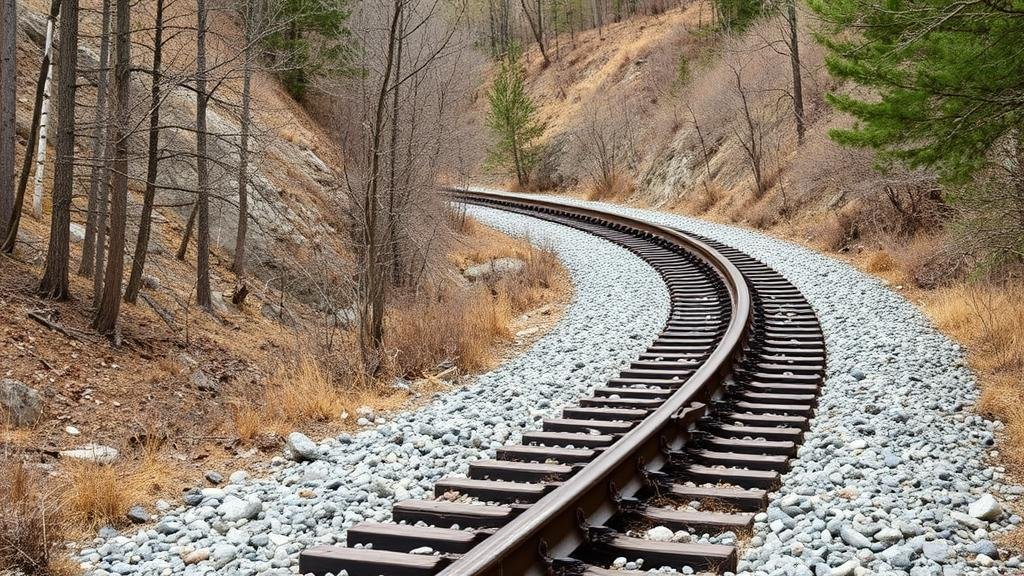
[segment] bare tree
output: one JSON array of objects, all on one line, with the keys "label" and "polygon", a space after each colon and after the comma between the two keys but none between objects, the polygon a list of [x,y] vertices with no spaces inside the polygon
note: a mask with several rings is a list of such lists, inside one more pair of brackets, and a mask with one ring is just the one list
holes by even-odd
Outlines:
[{"label": "bare tree", "polygon": [[542,56],[545,66],[550,65],[550,60],[547,54],[544,42],[543,15],[543,10],[541,4],[541,0],[536,0],[535,5],[536,14],[531,14],[530,10],[527,6],[527,0],[520,0],[523,11]]},{"label": "bare tree", "polygon": [[130,129],[130,47],[131,37],[129,0],[116,0],[114,91],[114,116],[115,122],[114,155],[112,160],[109,256],[106,266],[102,297],[99,302],[92,326],[100,333],[116,338],[123,276],[126,228],[128,182],[128,141]]},{"label": "bare tree", "polygon": [[[17,240],[17,235],[20,225],[21,209],[26,191],[34,153],[34,146],[37,142],[37,136],[39,129],[45,85],[49,78],[50,64],[52,57],[52,52],[44,53],[37,80],[32,119],[17,188],[14,201],[14,205],[7,223],[7,232],[0,249],[3,253],[13,253]],[[61,0],[53,0],[51,5],[50,20],[55,21],[59,14]]]},{"label": "bare tree", "polygon": [[16,0],[3,0],[0,6],[0,68],[0,236],[4,238],[12,212],[19,209],[15,204],[14,170],[15,165],[16,125],[16,48],[17,26]]},{"label": "bare tree", "polygon": [[731,70],[735,78],[736,93],[740,100],[745,123],[746,133],[742,135],[738,130],[734,130],[746,154],[753,174],[755,186],[755,197],[759,198],[763,196],[766,190],[763,174],[763,145],[764,131],[759,120],[755,119],[748,96],[747,91],[743,85],[741,71],[737,67],[730,65]]},{"label": "bare tree", "polygon": [[44,271],[39,290],[44,297],[60,300],[69,298],[68,270],[69,266],[69,238],[70,212],[73,188],[75,140],[75,103],[77,72],[78,32],[78,0],[63,0],[61,40],[59,48],[58,95],[56,152],[52,193],[53,197],[49,243],[44,266]]},{"label": "bare tree", "polygon": [[798,141],[799,145],[803,143],[806,132],[802,89],[801,68],[799,51],[798,30],[796,0],[788,0],[788,19],[790,37],[789,42],[792,72],[794,114]]},{"label": "bare tree", "polygon": [[[92,277],[97,261],[97,243],[103,251],[103,240],[106,230],[99,230],[98,217],[101,188],[106,186],[107,168],[106,141],[107,109],[110,21],[110,0],[102,0],[102,24],[100,40],[99,67],[97,78],[97,95],[92,138],[92,163],[87,204],[87,212],[82,256],[78,271],[79,276]],[[99,292],[100,283],[94,283],[94,294]],[[99,259],[102,266],[102,254]]]},{"label": "bare tree", "polygon": [[249,151],[249,140],[251,124],[251,83],[254,63],[253,52],[253,45],[255,33],[255,16],[252,4],[253,0],[243,0],[242,14],[244,37],[243,60],[243,81],[241,99],[240,140],[238,172],[238,215],[234,257],[231,269],[240,279],[245,273],[246,245],[248,222]]},{"label": "bare tree", "polygon": [[197,0],[197,44],[196,67],[196,161],[198,194],[197,205],[198,230],[197,235],[197,284],[196,289],[197,305],[208,311],[212,310],[209,265],[209,175],[207,163],[207,106],[208,106],[206,56],[207,10],[205,0]]},{"label": "bare tree", "polygon": [[164,24],[163,20],[164,0],[157,0],[154,28],[153,54],[151,75],[150,118],[148,141],[146,182],[142,209],[130,276],[125,292],[124,298],[126,302],[134,303],[140,290],[150,238],[152,218],[159,164],[159,156],[161,92],[163,37]]}]

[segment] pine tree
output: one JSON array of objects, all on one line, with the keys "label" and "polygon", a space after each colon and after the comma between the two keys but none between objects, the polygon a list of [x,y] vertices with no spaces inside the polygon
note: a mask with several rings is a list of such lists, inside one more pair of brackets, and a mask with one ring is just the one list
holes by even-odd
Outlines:
[{"label": "pine tree", "polygon": [[854,27],[860,34],[821,34],[822,41],[831,50],[826,62],[832,74],[873,90],[877,96],[865,98],[845,93],[829,95],[831,104],[859,120],[852,129],[833,131],[832,135],[839,143],[876,149],[882,162],[901,160],[915,167],[925,166],[937,168],[948,181],[963,182],[985,164],[988,151],[1002,136],[1024,128],[1024,62],[1019,50],[1024,33],[1024,1],[964,3],[951,0],[902,0],[889,2],[885,10],[857,2],[812,0],[811,7],[834,26],[836,32]]},{"label": "pine tree", "polygon": [[489,151],[489,165],[515,175],[520,188],[529,184],[530,173],[539,160],[540,150],[537,140],[544,133],[545,125],[536,118],[536,109],[525,88],[524,72],[520,64],[517,51],[512,48],[502,60],[499,71],[488,94],[490,109],[487,119],[487,125],[495,135],[496,141]]}]

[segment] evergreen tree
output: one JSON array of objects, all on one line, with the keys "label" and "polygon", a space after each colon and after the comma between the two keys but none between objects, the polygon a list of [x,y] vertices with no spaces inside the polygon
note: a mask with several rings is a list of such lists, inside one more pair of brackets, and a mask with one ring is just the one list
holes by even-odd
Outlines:
[{"label": "evergreen tree", "polygon": [[526,91],[524,71],[520,63],[517,50],[511,49],[502,60],[498,73],[488,94],[490,109],[486,123],[497,139],[490,149],[488,163],[493,168],[500,169],[516,176],[519,187],[525,187],[529,182],[530,174],[539,159],[540,147],[536,140],[544,133],[545,125],[536,118],[535,106]]},{"label": "evergreen tree", "polygon": [[291,95],[296,98],[302,98],[312,78],[319,76],[336,76],[350,72],[351,47],[349,41],[350,33],[346,25],[349,13],[344,0],[282,0],[278,15],[283,24],[280,30],[267,36],[264,43],[275,54],[282,81]]},{"label": "evergreen tree", "polygon": [[831,50],[826,62],[832,75],[873,90],[873,96],[863,98],[863,92],[834,94],[828,97],[834,107],[853,116],[858,122],[850,129],[832,131],[833,139],[846,145],[875,148],[883,165],[892,161],[902,161],[913,167],[935,167],[947,182],[963,183],[985,165],[994,146],[1009,137],[1019,139],[1024,123],[1024,59],[1021,55],[1021,41],[1024,37],[1024,0],[964,3],[951,0],[890,0],[884,9],[853,0],[811,0],[811,7],[834,27],[835,34],[821,34],[821,41]]}]

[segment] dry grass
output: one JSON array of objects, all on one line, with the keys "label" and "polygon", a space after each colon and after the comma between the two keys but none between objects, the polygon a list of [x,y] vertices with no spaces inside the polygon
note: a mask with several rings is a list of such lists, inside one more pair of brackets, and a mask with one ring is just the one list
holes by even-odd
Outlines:
[{"label": "dry grass", "polygon": [[526,262],[522,269],[513,273],[485,278],[467,290],[448,286],[437,288],[428,295],[398,303],[388,317],[388,348],[393,351],[394,372],[406,375],[425,375],[443,361],[452,360],[462,371],[477,371],[490,367],[494,362],[498,346],[512,337],[510,325],[515,317],[551,299],[557,292],[567,288],[556,255],[548,249],[536,248],[528,243],[505,239],[495,244],[489,232],[481,231],[485,241],[474,243],[452,253],[451,257],[463,268],[497,258],[514,257]]},{"label": "dry grass", "polygon": [[365,405],[378,409],[395,408],[401,400],[394,392],[389,392],[369,378],[357,373],[345,372],[336,374],[326,368],[323,363],[311,355],[303,354],[293,363],[282,364],[263,388],[259,397],[236,400],[233,411],[234,431],[242,442],[249,443],[266,440],[272,442],[293,430],[313,424],[341,423],[349,415],[353,415],[358,407]]},{"label": "dry grass", "polygon": [[133,459],[123,459],[111,465],[104,465],[88,462],[68,462],[64,469],[66,477],[61,497],[64,518],[77,530],[84,534],[93,532],[103,526],[123,526],[128,524],[126,513],[132,507],[152,500],[153,496],[160,494],[166,489],[171,477],[171,465],[161,457],[159,444],[154,441],[143,447],[141,453]]},{"label": "dry grass", "polygon": [[590,186],[586,195],[588,200],[597,201],[623,201],[635,193],[635,184],[632,178],[628,175],[618,172],[614,172],[606,178],[601,178],[594,181]]},{"label": "dry grass", "polygon": [[64,535],[64,525],[59,515],[59,501],[48,489],[38,474],[31,472],[22,462],[0,457],[0,568],[19,570],[30,575],[47,575],[60,576],[72,574],[74,566],[69,559],[60,554]]},{"label": "dry grass", "polygon": [[998,418],[1005,423],[1005,440],[1001,445],[1002,454],[1008,465],[1018,473],[1024,472],[1024,391],[1019,384],[1024,376],[1024,308],[1020,307],[1019,296],[1024,290],[1024,282],[1017,280],[1001,285],[985,283],[960,283],[951,287],[937,290],[928,296],[925,308],[939,329],[965,345],[969,352],[969,360],[980,380],[982,394],[977,408],[984,414]]}]

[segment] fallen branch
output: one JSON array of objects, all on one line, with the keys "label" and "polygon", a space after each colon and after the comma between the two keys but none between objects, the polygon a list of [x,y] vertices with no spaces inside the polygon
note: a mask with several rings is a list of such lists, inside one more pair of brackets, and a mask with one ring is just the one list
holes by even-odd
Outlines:
[{"label": "fallen branch", "polygon": [[29,318],[49,329],[60,333],[74,340],[81,340],[78,336],[72,333],[70,329],[54,321],[49,318],[50,312],[43,310],[28,310],[27,315]]},{"label": "fallen branch", "polygon": [[140,293],[141,299],[156,312],[165,323],[169,327],[173,330],[175,328],[173,315],[168,311],[161,307],[150,297],[144,293]]}]

